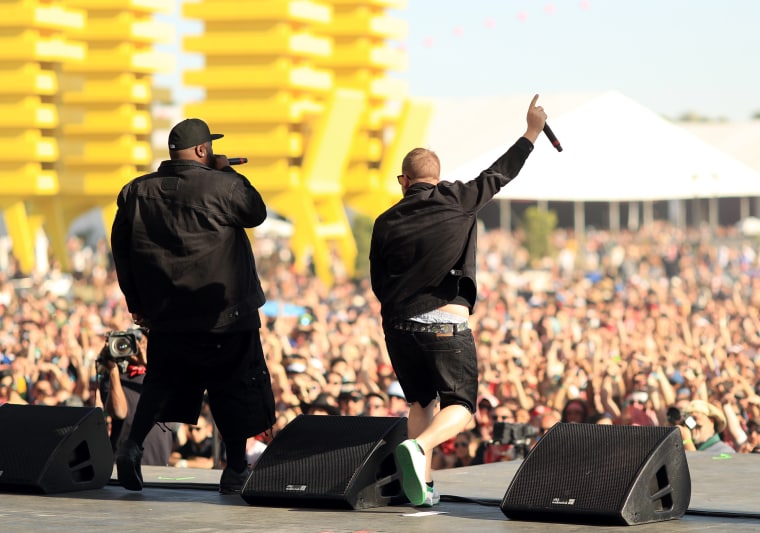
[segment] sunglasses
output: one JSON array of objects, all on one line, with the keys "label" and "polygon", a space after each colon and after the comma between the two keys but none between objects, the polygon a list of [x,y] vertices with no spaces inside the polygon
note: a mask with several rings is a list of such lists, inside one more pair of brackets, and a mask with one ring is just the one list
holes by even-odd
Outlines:
[{"label": "sunglasses", "polygon": [[457,447],[468,447],[469,445],[469,443],[465,442],[455,442],[454,446]]},{"label": "sunglasses", "polygon": [[515,419],[511,416],[507,415],[492,415],[491,418],[494,421],[512,421]]}]

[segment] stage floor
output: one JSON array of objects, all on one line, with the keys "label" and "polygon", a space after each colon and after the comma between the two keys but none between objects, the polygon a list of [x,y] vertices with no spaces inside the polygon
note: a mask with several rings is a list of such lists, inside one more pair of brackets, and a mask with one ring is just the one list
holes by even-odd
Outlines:
[{"label": "stage floor", "polygon": [[[440,471],[436,472],[436,483],[443,497],[441,504],[432,511],[424,511],[408,505],[390,506],[359,510],[316,509],[250,506],[239,496],[222,496],[216,490],[221,471],[159,467],[143,467],[146,486],[142,492],[127,492],[113,481],[101,489],[49,495],[0,493],[0,531],[7,532],[105,532],[162,531],[207,532],[224,531],[228,533],[249,531],[315,533],[329,532],[458,533],[523,532],[608,531],[625,526],[595,526],[514,521],[506,518],[498,506],[520,462],[515,461]],[[760,531],[760,455],[736,455],[729,458],[715,457],[699,452],[688,452],[687,456],[692,483],[692,494],[688,511],[682,519],[635,526],[635,531],[682,532],[724,531],[739,532]]]}]

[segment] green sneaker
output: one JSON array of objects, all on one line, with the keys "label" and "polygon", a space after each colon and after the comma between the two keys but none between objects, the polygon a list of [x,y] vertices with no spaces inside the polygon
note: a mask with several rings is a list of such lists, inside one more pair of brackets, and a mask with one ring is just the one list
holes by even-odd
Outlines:
[{"label": "green sneaker", "polygon": [[426,494],[425,501],[418,507],[432,507],[438,505],[440,501],[440,495],[436,487],[426,486]]},{"label": "green sneaker", "polygon": [[425,480],[426,459],[422,449],[414,439],[407,439],[398,445],[395,451],[396,461],[401,471],[402,485],[403,490],[406,496],[413,505],[419,506],[425,503],[427,495],[427,487]]}]

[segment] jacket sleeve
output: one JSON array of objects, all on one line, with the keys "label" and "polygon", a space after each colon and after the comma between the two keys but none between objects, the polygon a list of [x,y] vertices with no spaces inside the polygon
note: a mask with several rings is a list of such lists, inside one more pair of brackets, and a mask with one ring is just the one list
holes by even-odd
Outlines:
[{"label": "jacket sleeve", "polygon": [[129,311],[133,313],[142,313],[137,290],[134,280],[133,269],[131,263],[131,241],[132,223],[128,212],[127,199],[127,186],[122,190],[117,198],[117,210],[111,230],[111,248],[119,285],[125,297]]},{"label": "jacket sleeve", "polygon": [[522,168],[527,158],[533,149],[533,145],[528,139],[521,137],[512,146],[487,169],[481,172],[479,176],[470,182],[460,183],[460,202],[463,209],[469,213],[475,213],[485,205],[501,188],[505,186],[516,177]]},{"label": "jacket sleeve", "polygon": [[230,206],[229,212],[232,217],[233,224],[248,228],[256,227],[263,223],[267,217],[267,213],[266,206],[260,193],[253,187],[245,176],[235,173],[238,177],[231,186],[228,199]]}]

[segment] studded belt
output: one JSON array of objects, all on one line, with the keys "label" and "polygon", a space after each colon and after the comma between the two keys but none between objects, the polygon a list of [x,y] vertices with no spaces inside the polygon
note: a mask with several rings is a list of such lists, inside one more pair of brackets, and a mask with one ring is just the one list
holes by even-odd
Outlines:
[{"label": "studded belt", "polygon": [[453,334],[461,331],[465,331],[469,329],[469,326],[467,322],[457,323],[422,323],[414,321],[403,321],[394,324],[392,328],[404,331],[413,332],[421,332],[441,334]]}]

